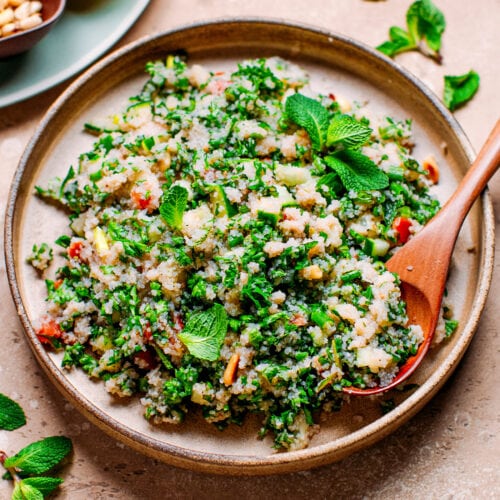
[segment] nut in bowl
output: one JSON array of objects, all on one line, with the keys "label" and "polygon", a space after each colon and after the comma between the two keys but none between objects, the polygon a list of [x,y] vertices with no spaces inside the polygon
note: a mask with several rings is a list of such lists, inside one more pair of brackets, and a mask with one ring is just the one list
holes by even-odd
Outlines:
[{"label": "nut in bowl", "polygon": [[44,37],[63,13],[66,2],[65,0],[0,0],[0,58],[7,57],[22,53],[30,49]]}]

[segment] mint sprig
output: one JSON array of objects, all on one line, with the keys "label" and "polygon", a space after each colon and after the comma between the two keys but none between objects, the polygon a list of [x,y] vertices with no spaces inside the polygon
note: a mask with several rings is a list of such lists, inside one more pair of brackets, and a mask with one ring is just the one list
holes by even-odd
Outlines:
[{"label": "mint sprig", "polygon": [[227,333],[228,321],[226,312],[223,306],[219,304],[214,304],[211,308],[205,311],[195,313],[191,315],[183,330],[178,335],[178,337],[188,349],[190,354],[200,359],[211,361],[215,361],[219,358],[221,348]]},{"label": "mint sprig", "polygon": [[26,418],[24,412],[18,403],[17,403],[3,394],[0,393],[0,429],[8,430],[11,431],[23,426],[26,424]]},{"label": "mint sprig", "polygon": [[448,75],[444,77],[444,89],[443,100],[447,108],[453,111],[467,102],[473,97],[479,88],[480,78],[478,74],[474,70],[470,70],[469,72],[463,75],[456,76]]},{"label": "mint sprig", "polygon": [[329,121],[329,113],[319,102],[313,99],[298,93],[287,98],[285,107],[285,111],[289,119],[299,126],[305,129],[310,138],[313,150],[320,152],[324,148]]},{"label": "mint sprig", "polygon": [[15,485],[12,495],[12,500],[43,500],[44,496],[42,492],[35,487],[27,483],[23,479]]},{"label": "mint sprig", "polygon": [[356,119],[348,115],[336,115],[330,122],[327,132],[326,144],[329,148],[335,144],[340,143],[347,148],[356,148],[365,144],[370,137],[372,132],[371,128],[358,122]]},{"label": "mint sprig", "polygon": [[16,454],[6,459],[3,465],[7,468],[14,468],[28,474],[40,474],[46,472],[62,461],[68,455],[72,448],[71,439],[61,436],[52,436],[30,444],[21,450]]},{"label": "mint sprig", "polygon": [[295,94],[287,99],[286,110],[288,118],[306,130],[311,140],[312,149],[319,155],[323,155],[327,149],[331,153],[322,159],[334,172],[323,176],[317,183],[317,188],[330,190],[334,192],[338,191],[339,180],[347,190],[362,191],[380,189],[386,187],[389,183],[387,175],[369,158],[358,150],[369,140],[373,130],[350,115],[336,113],[331,119],[327,109],[318,101],[299,94]]},{"label": "mint sprig", "polygon": [[30,477],[23,479],[20,483],[24,486],[28,486],[37,490],[41,493],[43,497],[53,492],[63,481],[61,478],[57,478],[44,476],[38,477]]},{"label": "mint sprig", "polygon": [[[9,457],[4,451],[0,451],[0,463],[7,472],[1,477],[6,480],[13,480],[14,484],[11,500],[39,500],[48,495],[62,483],[63,479],[38,475],[50,470],[60,463],[72,450],[72,444],[70,439],[62,436],[52,436],[28,445],[15,454]],[[7,430],[14,430],[26,423],[24,411],[16,402],[0,393],[0,418],[1,428]]]},{"label": "mint sprig", "polygon": [[182,226],[183,215],[187,207],[188,195],[187,189],[178,185],[173,185],[163,196],[159,209],[162,219],[169,225],[171,229],[175,229],[180,230]]},{"label": "mint sprig", "polygon": [[334,155],[327,156],[323,159],[329,167],[336,172],[347,190],[355,192],[382,189],[388,186],[389,180],[386,174],[371,160],[365,155],[357,151],[350,150],[346,150]]},{"label": "mint sprig", "polygon": [[377,49],[390,57],[393,57],[402,52],[413,50],[417,50],[440,63],[442,58],[440,54],[441,42],[442,35],[446,27],[446,22],[443,13],[435,6],[431,0],[416,0],[408,9],[406,15],[406,23],[407,31],[402,28],[393,25],[389,30],[389,40],[378,46]]}]

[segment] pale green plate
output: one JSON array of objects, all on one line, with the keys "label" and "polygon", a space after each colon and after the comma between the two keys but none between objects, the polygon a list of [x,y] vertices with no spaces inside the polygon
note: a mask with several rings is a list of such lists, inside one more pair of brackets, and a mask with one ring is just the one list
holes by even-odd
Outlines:
[{"label": "pale green plate", "polygon": [[150,0],[68,0],[66,10],[58,23],[44,39],[32,49],[26,53],[0,61],[0,108],[10,105],[38,94],[58,84],[79,72],[101,56],[122,37],[142,13]]}]

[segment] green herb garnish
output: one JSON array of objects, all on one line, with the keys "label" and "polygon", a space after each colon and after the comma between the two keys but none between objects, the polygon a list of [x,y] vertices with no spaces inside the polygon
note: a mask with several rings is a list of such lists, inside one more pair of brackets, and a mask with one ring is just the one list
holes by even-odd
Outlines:
[{"label": "green herb garnish", "polygon": [[441,36],[445,29],[446,25],[445,19],[443,13],[435,6],[431,0],[418,0],[411,4],[406,14],[407,32],[402,28],[396,26],[392,26],[389,31],[389,40],[378,46],[377,49],[390,57],[393,57],[402,52],[413,50],[417,50],[441,63],[442,58],[439,52],[441,47]]},{"label": "green herb garnish", "polygon": [[[358,122],[355,118],[348,115],[336,115],[330,121],[328,111],[318,101],[299,94],[295,94],[287,99],[286,110],[288,116],[292,121],[306,130],[310,137],[313,149],[320,153],[326,148],[332,148],[332,154],[323,158],[326,164],[336,172],[346,189],[355,191],[381,189],[387,186],[389,182],[386,174],[369,158],[358,150],[370,137],[372,130],[367,126]],[[323,176],[318,184],[323,184],[330,188],[336,178]]]},{"label": "green herb garnish", "polygon": [[21,450],[16,454],[6,459],[3,465],[7,468],[15,468],[22,471],[27,474],[40,474],[46,472],[51,469],[65,458],[72,449],[71,440],[62,436],[52,436],[30,444]]},{"label": "green herb garnish", "polygon": [[478,74],[474,70],[470,70],[468,73],[458,76],[454,76],[448,75],[444,77],[444,92],[443,99],[447,108],[453,111],[467,102],[473,97],[479,88],[480,78]]},{"label": "green herb garnish", "polygon": [[329,147],[337,143],[341,143],[345,148],[354,148],[362,146],[369,139],[372,132],[372,129],[367,126],[360,123],[354,118],[348,115],[337,115],[330,122],[327,133],[326,144]]},{"label": "green herb garnish", "polygon": [[301,94],[295,94],[287,98],[285,109],[287,115],[291,121],[304,128],[310,137],[313,150],[320,151],[324,148],[329,122],[329,115],[327,110],[317,101]]},{"label": "green herb garnish", "polygon": [[347,190],[360,191],[366,191],[386,188],[389,183],[387,175],[383,171],[379,169],[375,163],[366,156],[356,151],[346,150],[335,156],[331,155],[324,158],[325,163],[333,170],[337,173]]},{"label": "green herb garnish", "polygon": [[12,500],[31,500],[42,499],[56,489],[63,481],[63,479],[43,476],[41,477],[32,477],[23,479],[16,484],[12,496]]},{"label": "green herb garnish", "polygon": [[0,394],[0,429],[12,431],[26,424],[26,418],[24,412],[19,404],[2,394]]},{"label": "green herb garnish", "polygon": [[188,198],[188,193],[187,189],[178,185],[174,185],[163,195],[161,204],[159,208],[160,214],[164,221],[173,229],[181,229],[183,216],[186,209]]},{"label": "green herb garnish", "polygon": [[[3,475],[3,479],[13,480],[14,484],[11,500],[35,500],[42,499],[49,494],[64,481],[59,478],[40,476],[52,469],[62,461],[72,450],[72,444],[70,439],[62,436],[52,436],[28,445],[14,455],[10,456],[0,450],[0,463],[7,472]],[[0,393],[0,428],[7,430],[13,430],[25,425],[26,421],[25,415],[21,407],[14,401]]]},{"label": "green herb garnish", "polygon": [[190,354],[200,359],[204,359],[210,361],[216,361],[220,355],[220,351],[226,335],[228,326],[228,322],[227,315],[223,306],[219,304],[214,304],[210,309],[192,314],[184,328],[178,335],[179,339],[184,343],[189,350]]}]

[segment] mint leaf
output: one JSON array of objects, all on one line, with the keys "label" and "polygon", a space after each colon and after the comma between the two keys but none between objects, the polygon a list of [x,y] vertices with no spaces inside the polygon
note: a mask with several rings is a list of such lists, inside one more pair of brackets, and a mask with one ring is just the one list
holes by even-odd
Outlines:
[{"label": "mint leaf", "polygon": [[41,477],[32,477],[23,479],[22,482],[24,485],[28,485],[36,489],[41,492],[43,496],[49,495],[52,491],[56,489],[62,482],[63,484],[63,479],[59,478],[55,478],[43,476]]},{"label": "mint leaf", "polygon": [[16,484],[12,494],[11,500],[43,500],[44,496],[41,491],[27,483],[23,480]]},{"label": "mint leaf", "polygon": [[419,23],[420,15],[420,1],[415,1],[408,9],[406,15],[406,21],[408,30],[408,34],[414,45],[416,45],[421,38]]},{"label": "mint leaf", "polygon": [[179,339],[183,342],[193,356],[210,361],[216,361],[220,355],[220,351],[226,335],[228,326],[228,321],[226,312],[222,305],[218,304],[214,304],[211,308],[205,311],[195,313],[191,315],[183,330],[178,335]]},{"label": "mint leaf", "polygon": [[161,204],[159,208],[160,214],[164,221],[173,229],[181,229],[183,216],[186,209],[188,198],[188,192],[186,188],[178,185],[174,185],[163,195]]},{"label": "mint leaf", "polygon": [[52,436],[33,443],[20,450],[17,454],[7,458],[4,463],[6,468],[16,468],[27,474],[40,474],[49,470],[63,460],[72,449],[72,444],[70,439],[62,436]]},{"label": "mint leaf", "polygon": [[26,424],[26,418],[24,412],[18,403],[17,403],[3,394],[0,393],[0,429],[12,431]]},{"label": "mint leaf", "polygon": [[443,13],[433,4],[431,0],[421,0],[416,3],[420,3],[419,10],[419,19],[418,24],[421,37],[425,39],[430,49],[436,52],[439,52],[441,45],[441,36],[445,29],[446,23]]},{"label": "mint leaf", "polygon": [[327,165],[336,172],[347,190],[355,192],[382,189],[388,186],[389,180],[386,174],[378,168],[376,164],[365,155],[357,151],[349,150],[345,150],[333,156],[326,156],[324,159]]},{"label": "mint leaf", "polygon": [[336,143],[341,143],[347,148],[353,148],[362,146],[371,137],[372,129],[360,123],[354,118],[348,115],[337,115],[332,120],[329,125],[327,133],[326,145],[329,147]]},{"label": "mint leaf", "polygon": [[316,184],[316,190],[320,192],[325,192],[324,188],[326,187],[328,192],[329,192],[333,195],[338,195],[341,191],[343,189],[343,185],[340,179],[338,174],[335,172],[330,172],[320,177]]},{"label": "mint leaf", "polygon": [[[401,52],[412,50],[419,50],[425,55],[433,58],[440,62],[441,58],[439,51],[441,47],[441,38],[446,26],[446,22],[443,13],[433,4],[431,0],[418,0],[411,4],[406,13],[406,22],[408,31],[396,26],[392,26],[389,31],[389,41],[383,43],[376,48],[391,57]],[[423,47],[420,43],[423,39],[430,50],[430,52]]]},{"label": "mint leaf", "polygon": [[443,99],[446,107],[453,111],[470,100],[478,90],[480,82],[480,76],[473,70],[461,76],[453,76],[449,75],[444,77],[444,92]]},{"label": "mint leaf", "polygon": [[324,108],[322,104],[315,100],[298,93],[287,98],[285,108],[286,113],[289,119],[299,126],[305,129],[311,140],[312,148],[317,151],[321,151],[324,147],[326,134],[329,122],[329,116],[328,111]]}]

